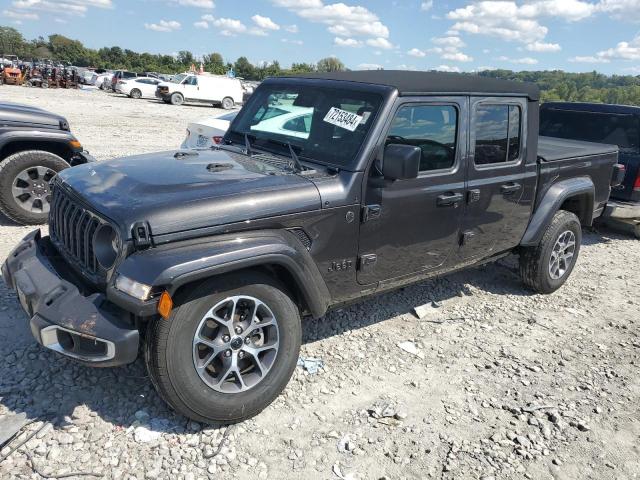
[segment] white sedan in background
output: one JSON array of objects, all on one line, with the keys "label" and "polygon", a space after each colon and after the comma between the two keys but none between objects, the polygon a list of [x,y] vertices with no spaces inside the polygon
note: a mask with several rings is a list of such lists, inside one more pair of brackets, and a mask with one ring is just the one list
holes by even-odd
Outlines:
[{"label": "white sedan in background", "polygon": [[222,139],[234,118],[235,118],[239,111],[238,110],[215,117],[206,117],[188,124],[186,137],[181,146],[181,149],[203,149],[210,148],[214,145],[221,143]]},{"label": "white sedan in background", "polygon": [[116,93],[119,93],[127,95],[132,98],[136,99],[145,98],[155,98],[156,89],[158,84],[162,82],[159,79],[150,77],[136,77],[120,80],[119,79],[115,86]]},{"label": "white sedan in background", "polygon": [[[301,138],[308,138],[313,114],[313,108],[299,107],[288,105],[271,105],[260,123],[249,127],[253,131],[271,132]],[[239,112],[235,111],[216,117],[207,117],[188,124],[186,137],[181,146],[182,149],[203,149],[210,148],[214,145],[221,143],[224,136],[230,124]]]}]

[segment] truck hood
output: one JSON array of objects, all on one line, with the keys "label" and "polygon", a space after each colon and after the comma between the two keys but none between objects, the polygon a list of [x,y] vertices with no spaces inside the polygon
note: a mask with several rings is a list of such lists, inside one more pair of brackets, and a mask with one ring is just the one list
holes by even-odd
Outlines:
[{"label": "truck hood", "polygon": [[321,209],[320,193],[311,181],[298,175],[287,172],[242,154],[219,150],[193,152],[171,151],[122,158],[84,165],[65,170],[59,174],[59,179],[100,214],[118,224],[126,238],[130,238],[132,226],[137,222],[148,222],[154,236],[270,217]]},{"label": "truck hood", "polygon": [[0,121],[7,121],[13,123],[19,123],[34,124],[49,128],[61,129],[61,124],[68,125],[66,119],[61,116],[36,107],[9,102],[0,102]]}]

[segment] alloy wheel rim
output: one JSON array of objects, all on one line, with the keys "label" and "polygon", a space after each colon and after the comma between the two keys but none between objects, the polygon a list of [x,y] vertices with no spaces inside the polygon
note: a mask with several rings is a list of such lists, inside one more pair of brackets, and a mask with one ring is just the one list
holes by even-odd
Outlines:
[{"label": "alloy wheel rim", "polygon": [[226,298],[219,302],[204,315],[195,332],[192,344],[194,366],[199,376],[207,386],[215,391],[229,394],[243,392],[255,387],[265,378],[274,365],[278,352],[280,339],[277,320],[271,309],[262,301],[252,296],[240,295]]},{"label": "alloy wheel rim", "polygon": [[568,230],[560,234],[552,250],[549,262],[549,273],[552,279],[557,280],[563,277],[567,272],[571,266],[575,255],[576,241],[575,235],[572,231]]},{"label": "alloy wheel rim", "polygon": [[51,191],[50,182],[56,174],[55,170],[42,166],[34,166],[26,169],[20,172],[15,178],[12,185],[12,195],[19,207],[28,212],[35,213],[49,214],[51,198]]}]

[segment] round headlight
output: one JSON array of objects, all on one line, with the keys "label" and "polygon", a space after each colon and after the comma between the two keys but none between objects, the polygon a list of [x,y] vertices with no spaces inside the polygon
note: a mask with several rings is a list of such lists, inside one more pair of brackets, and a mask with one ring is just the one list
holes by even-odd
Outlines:
[{"label": "round headlight", "polygon": [[96,258],[101,267],[107,270],[113,267],[119,253],[120,243],[119,237],[116,231],[109,224],[104,224],[98,228],[94,236],[93,245]]}]

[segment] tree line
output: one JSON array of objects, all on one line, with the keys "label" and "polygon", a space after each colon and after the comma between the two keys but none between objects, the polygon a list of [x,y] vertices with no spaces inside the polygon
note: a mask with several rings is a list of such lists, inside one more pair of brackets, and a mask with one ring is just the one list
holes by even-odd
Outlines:
[{"label": "tree line", "polygon": [[[192,64],[198,65],[202,62],[206,71],[217,74],[224,74],[232,68],[237,76],[250,80],[261,80],[267,77],[318,71],[323,72],[345,70],[345,65],[336,57],[327,57],[315,63],[294,63],[288,68],[283,68],[277,60],[262,65],[253,65],[244,55],[233,62],[227,60],[219,53],[215,52],[198,58],[190,51],[181,51],[176,55],[141,53],[115,46],[96,49],[87,48],[79,41],[56,34],[27,41],[16,28],[0,26],[0,56],[7,54],[17,55],[23,59],[50,59],[78,66],[115,69],[125,69],[138,72],[149,71],[172,74],[188,70]],[[534,82],[541,88],[543,101],[582,101],[640,105],[640,76],[624,75],[605,75],[597,72],[579,73],[569,73],[561,71],[536,71],[516,72],[508,70],[492,70],[475,73],[479,75],[496,78]]]}]

